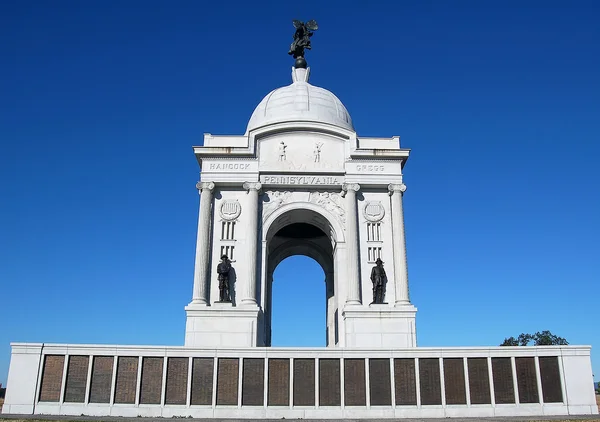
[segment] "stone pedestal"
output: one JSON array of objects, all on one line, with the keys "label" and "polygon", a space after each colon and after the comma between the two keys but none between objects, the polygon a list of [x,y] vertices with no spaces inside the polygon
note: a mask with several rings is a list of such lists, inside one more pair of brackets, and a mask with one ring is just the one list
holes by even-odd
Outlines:
[{"label": "stone pedestal", "polygon": [[259,338],[257,328],[259,324],[260,312],[258,306],[239,306],[235,307],[230,303],[218,303],[213,303],[210,307],[189,305],[185,308],[187,317],[186,323],[185,346],[201,348],[234,348],[264,346]]},{"label": "stone pedestal", "polygon": [[416,331],[415,324],[417,308],[410,304],[406,305],[393,307],[388,304],[372,304],[367,307],[359,306],[345,306],[342,315],[344,321],[345,337],[345,347],[370,348],[407,348],[416,347]]}]

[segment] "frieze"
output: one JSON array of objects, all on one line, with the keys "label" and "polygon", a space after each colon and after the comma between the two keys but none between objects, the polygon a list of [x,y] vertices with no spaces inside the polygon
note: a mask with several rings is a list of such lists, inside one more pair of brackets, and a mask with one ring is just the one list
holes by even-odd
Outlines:
[{"label": "frieze", "polygon": [[212,171],[231,171],[250,170],[251,163],[211,163],[206,166],[205,170]]},{"label": "frieze", "polygon": [[343,203],[340,194],[336,192],[311,192],[309,196],[309,202],[313,203],[322,207],[338,217],[343,224],[345,224],[345,211],[343,207]]},{"label": "frieze", "polygon": [[291,196],[291,192],[287,191],[279,192],[281,191],[266,191],[263,197],[263,220],[267,218],[270,214],[282,205],[288,202]]}]

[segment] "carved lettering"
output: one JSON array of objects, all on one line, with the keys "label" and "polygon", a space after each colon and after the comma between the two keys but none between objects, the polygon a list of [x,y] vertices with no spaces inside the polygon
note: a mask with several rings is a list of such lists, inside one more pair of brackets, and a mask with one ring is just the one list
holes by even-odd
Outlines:
[{"label": "carved lettering", "polygon": [[246,170],[250,168],[250,163],[210,163],[209,166],[209,170],[214,171],[240,170]]},{"label": "carved lettering", "polygon": [[295,185],[342,185],[342,178],[337,176],[318,175],[304,176],[271,175],[264,175],[260,177],[261,183],[266,184]]},{"label": "carved lettering", "polygon": [[357,171],[362,172],[383,172],[384,170],[384,165],[364,164],[358,164],[356,168]]}]

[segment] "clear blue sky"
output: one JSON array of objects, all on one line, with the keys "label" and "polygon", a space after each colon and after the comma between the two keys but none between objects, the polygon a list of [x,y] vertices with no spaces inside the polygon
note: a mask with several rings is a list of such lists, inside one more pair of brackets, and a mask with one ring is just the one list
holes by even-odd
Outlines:
[{"label": "clear blue sky", "polygon": [[[381,1],[211,2],[189,1],[12,1],[0,3],[0,316],[0,383],[6,381],[11,341],[183,345],[186,303],[191,299],[198,204],[198,168],[191,146],[201,144],[203,133],[242,134],[253,109],[269,90],[290,83],[292,19],[317,19],[320,26],[307,57],[312,69],[311,82],[335,92],[349,109],[360,136],[402,136],[402,146],[413,150],[405,171],[405,211],[411,299],[418,308],[417,327],[419,346],[497,345],[507,336],[547,329],[575,344],[592,344],[596,380],[600,375],[600,330],[598,326],[600,287],[600,198],[597,181],[600,144],[600,4],[596,1]],[[275,345],[323,345],[325,332],[323,271],[309,258],[291,257],[275,270]]]}]

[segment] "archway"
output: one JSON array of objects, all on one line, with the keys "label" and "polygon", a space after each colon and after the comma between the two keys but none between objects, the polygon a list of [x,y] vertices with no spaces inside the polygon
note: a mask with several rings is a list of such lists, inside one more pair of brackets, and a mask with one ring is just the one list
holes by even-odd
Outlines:
[{"label": "archway", "polygon": [[[272,343],[272,324],[274,271],[283,260],[292,256],[301,255],[311,258],[322,268],[325,286],[324,293],[326,322],[325,337],[327,346],[332,346],[338,343],[338,330],[336,318],[337,312],[337,303],[335,299],[335,272],[334,257],[339,230],[330,221],[327,217],[313,209],[298,207],[297,203],[293,209],[283,209],[264,226],[265,258],[264,310],[265,314],[265,342],[269,347]],[[311,304],[306,304],[309,310]],[[287,300],[295,300],[294,297]]]},{"label": "archway", "polygon": [[312,258],[302,255],[294,255],[286,258],[278,264],[273,273],[273,281],[271,285],[271,345],[275,347],[322,347],[326,345],[326,299],[325,273],[321,266]]}]

